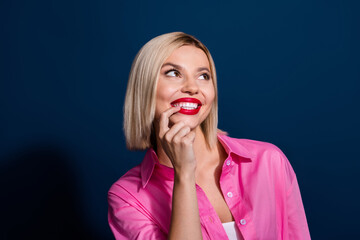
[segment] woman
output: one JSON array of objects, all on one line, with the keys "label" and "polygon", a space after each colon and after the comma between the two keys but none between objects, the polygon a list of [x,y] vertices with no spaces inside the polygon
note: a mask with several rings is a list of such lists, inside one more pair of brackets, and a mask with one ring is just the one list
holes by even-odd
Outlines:
[{"label": "woman", "polygon": [[108,195],[109,207],[108,220],[116,239],[303,239],[310,239],[306,218],[295,174],[290,164],[282,152],[272,144],[250,140],[230,138],[217,129],[217,84],[214,62],[207,48],[198,40],[192,36],[181,32],[173,32],[156,37],[143,46],[133,62],[128,84],[124,108],[124,128],[128,149],[147,149],[143,162],[129,171],[111,186]]}]

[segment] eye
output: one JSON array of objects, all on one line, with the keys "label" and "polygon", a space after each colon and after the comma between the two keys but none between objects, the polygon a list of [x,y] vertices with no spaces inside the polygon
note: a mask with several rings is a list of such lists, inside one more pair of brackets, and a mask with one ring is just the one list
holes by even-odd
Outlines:
[{"label": "eye", "polygon": [[200,79],[209,80],[210,78],[209,74],[205,73],[200,75]]},{"label": "eye", "polygon": [[165,75],[172,77],[179,77],[180,75],[179,71],[175,69],[171,69],[171,70],[166,71]]}]

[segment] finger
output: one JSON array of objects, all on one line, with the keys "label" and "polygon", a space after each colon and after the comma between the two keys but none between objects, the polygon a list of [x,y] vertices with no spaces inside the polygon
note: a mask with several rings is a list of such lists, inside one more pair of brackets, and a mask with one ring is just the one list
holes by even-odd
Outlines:
[{"label": "finger", "polygon": [[172,141],[175,143],[180,143],[183,139],[183,137],[187,135],[191,130],[192,129],[188,126],[184,126],[178,131],[177,132],[173,137]]},{"label": "finger", "polygon": [[164,135],[169,129],[168,124],[169,126],[169,120],[170,116],[179,111],[180,111],[181,107],[177,106],[179,107],[171,107],[165,111],[160,115],[159,124],[159,134],[161,139]]},{"label": "finger", "polygon": [[195,135],[195,131],[191,131],[183,137],[183,142],[186,144],[192,144],[194,142],[196,134]]},{"label": "finger", "polygon": [[173,138],[179,131],[180,130],[185,126],[185,123],[183,122],[179,122],[175,124],[170,128],[169,129],[165,134],[164,137],[165,138],[167,142],[171,142]]}]

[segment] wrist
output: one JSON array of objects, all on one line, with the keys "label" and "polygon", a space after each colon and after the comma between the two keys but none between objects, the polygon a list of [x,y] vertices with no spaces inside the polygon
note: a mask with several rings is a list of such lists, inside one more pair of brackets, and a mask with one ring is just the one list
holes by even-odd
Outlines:
[{"label": "wrist", "polygon": [[174,181],[178,183],[195,183],[195,168],[193,171],[189,170],[179,170],[174,169]]}]

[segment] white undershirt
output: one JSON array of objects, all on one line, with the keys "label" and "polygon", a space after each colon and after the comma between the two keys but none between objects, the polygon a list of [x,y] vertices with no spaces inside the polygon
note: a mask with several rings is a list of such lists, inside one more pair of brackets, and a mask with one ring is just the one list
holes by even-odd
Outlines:
[{"label": "white undershirt", "polygon": [[225,223],[222,224],[229,239],[230,240],[241,240],[243,239],[241,234],[239,230],[234,221]]}]

